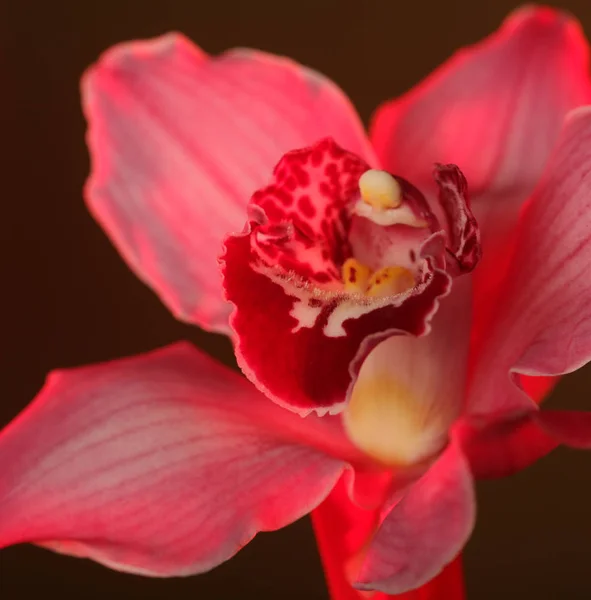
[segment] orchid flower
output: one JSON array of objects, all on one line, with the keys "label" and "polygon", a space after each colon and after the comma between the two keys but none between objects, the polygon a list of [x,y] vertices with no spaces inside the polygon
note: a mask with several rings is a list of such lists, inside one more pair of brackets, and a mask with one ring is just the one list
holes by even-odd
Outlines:
[{"label": "orchid flower", "polygon": [[311,511],[333,598],[354,599],[367,590],[396,595],[426,584],[447,566],[432,586],[447,581],[443,598],[462,597],[458,558],[476,520],[473,478],[505,476],[529,465],[559,445],[591,447],[590,415],[540,409],[539,402],[558,376],[583,366],[591,357],[591,225],[591,89],[586,41],[574,19],[551,9],[530,7],[513,13],[493,36],[455,56],[414,90],[377,110],[368,138],[346,96],[326,78],[291,61],[252,50],[236,50],[211,58],[179,34],[115,46],[86,73],[82,86],[93,170],[85,191],[89,207],[135,273],[152,288],[179,319],[231,336],[244,378],[185,343],[109,363],[54,372],[33,403],[0,434],[0,546],[29,542],[142,575],[169,576],[202,573],[229,559],[258,532],[279,529]]}]

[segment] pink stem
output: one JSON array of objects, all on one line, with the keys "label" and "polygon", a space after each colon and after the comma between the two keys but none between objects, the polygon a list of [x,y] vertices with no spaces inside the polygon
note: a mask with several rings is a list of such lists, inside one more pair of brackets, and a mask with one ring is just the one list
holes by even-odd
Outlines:
[{"label": "pink stem", "polygon": [[345,485],[342,480],[322,504],[312,512],[312,520],[325,573],[332,600],[384,600],[388,599],[409,600],[465,600],[465,592],[461,559],[460,555],[434,579],[420,588],[400,595],[389,595],[382,593],[369,594],[355,590],[348,581],[346,575],[347,564],[351,557],[355,555],[376,525],[378,516],[377,511],[363,510],[353,505],[348,497]]}]

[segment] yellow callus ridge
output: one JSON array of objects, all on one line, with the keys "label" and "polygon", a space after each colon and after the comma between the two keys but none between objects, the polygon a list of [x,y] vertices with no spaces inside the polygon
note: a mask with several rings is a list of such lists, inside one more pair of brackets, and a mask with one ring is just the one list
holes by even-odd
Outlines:
[{"label": "yellow callus ridge", "polygon": [[384,372],[367,377],[362,374],[355,385],[351,399],[343,415],[343,421],[348,438],[361,450],[376,460],[391,466],[406,466],[418,463],[432,452],[431,438],[425,431],[425,415],[420,409],[421,404],[407,387],[394,379]]},{"label": "yellow callus ridge", "polygon": [[371,169],[362,174],[359,180],[359,186],[361,198],[368,204],[378,210],[383,210],[397,208],[402,204],[402,191],[399,183],[394,177],[385,171]]},{"label": "yellow callus ridge", "polygon": [[342,277],[345,291],[362,293],[370,297],[384,297],[401,293],[415,286],[415,280],[411,271],[401,266],[395,266],[385,267],[372,273],[371,269],[354,258],[349,258],[344,263],[342,269]]},{"label": "yellow callus ridge", "polygon": [[402,293],[415,286],[415,280],[411,271],[401,266],[389,266],[375,271],[369,280],[366,295],[372,297],[383,297]]},{"label": "yellow callus ridge", "polygon": [[344,262],[342,269],[342,277],[346,291],[364,293],[367,287],[371,274],[371,270],[354,258],[349,258]]}]

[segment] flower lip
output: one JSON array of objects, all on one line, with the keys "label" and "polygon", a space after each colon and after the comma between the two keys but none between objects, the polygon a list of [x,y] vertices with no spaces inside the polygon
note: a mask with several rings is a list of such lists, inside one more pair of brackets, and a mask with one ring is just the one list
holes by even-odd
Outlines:
[{"label": "flower lip", "polygon": [[[243,233],[227,237],[222,263],[226,296],[235,306],[230,322],[236,334],[236,352],[239,364],[247,377],[274,401],[301,414],[339,412],[344,408],[358,367],[367,353],[380,341],[392,335],[422,335],[428,332],[430,319],[436,311],[438,300],[449,292],[451,279],[446,270],[446,235],[421,192],[401,177],[394,177],[394,194],[400,188],[402,200],[396,208],[374,208],[376,216],[388,211],[405,211],[426,224],[418,227],[402,222],[381,225],[378,219],[359,215],[354,210],[361,198],[359,179],[370,168],[363,160],[339,147],[330,139],[323,139],[313,146],[285,154],[275,169],[270,184],[253,195],[248,211],[249,221]],[[351,258],[357,268],[355,274],[367,278],[363,285],[351,285]]]}]

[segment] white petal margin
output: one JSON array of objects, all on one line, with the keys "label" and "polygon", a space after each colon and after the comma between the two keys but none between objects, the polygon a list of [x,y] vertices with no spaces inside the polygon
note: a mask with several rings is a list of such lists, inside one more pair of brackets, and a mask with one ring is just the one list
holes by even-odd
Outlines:
[{"label": "white petal margin", "polygon": [[472,479],[468,465],[458,446],[453,442],[425,475],[412,485],[386,516],[369,546],[355,587],[361,590],[377,590],[389,594],[399,594],[418,587],[434,577],[459,554],[472,531],[475,520],[475,499]]},{"label": "white petal margin", "polygon": [[205,356],[187,344],[180,344],[138,357],[51,374],[36,400],[0,434],[0,547],[23,542],[34,542],[61,552],[90,558],[118,570],[156,576],[187,575],[209,570],[233,555],[260,531],[275,530],[311,511],[326,497],[343,471],[344,463],[309,445],[317,442],[325,447],[332,434],[319,420],[305,420],[273,405],[243,378]]},{"label": "white petal margin", "polygon": [[228,332],[229,305],[223,300],[218,261],[224,236],[242,230],[246,220],[245,206],[253,193],[268,182],[274,166],[285,152],[311,144],[323,137],[332,136],[338,144],[376,164],[355,109],[337,86],[319,74],[292,61],[253,50],[232,50],[212,59],[180,34],[169,34],[152,40],[124,43],[109,49],[85,75],[82,84],[83,104],[89,127],[87,136],[93,169],[85,190],[88,207],[136,274],[156,291],[175,316],[208,329]]}]

